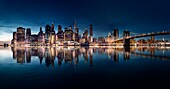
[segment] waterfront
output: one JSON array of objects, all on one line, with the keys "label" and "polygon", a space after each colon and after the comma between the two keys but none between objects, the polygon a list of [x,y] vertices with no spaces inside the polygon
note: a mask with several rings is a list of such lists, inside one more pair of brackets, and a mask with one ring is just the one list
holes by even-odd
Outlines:
[{"label": "waterfront", "polygon": [[170,57],[169,55],[170,51],[170,47],[133,47],[129,50],[125,50],[125,49],[121,47],[117,48],[108,46],[96,47],[76,47],[58,47],[57,48],[51,47],[45,47],[15,48],[9,48],[11,47],[5,48],[1,47],[0,50],[0,88],[4,89],[11,88],[15,88],[19,89],[24,88],[53,88],[51,87],[60,88],[102,88],[100,87],[119,89],[126,88],[142,89],[159,87],[163,89],[168,86],[168,82],[167,82],[170,78],[169,74],[170,74],[169,70],[170,66]]}]

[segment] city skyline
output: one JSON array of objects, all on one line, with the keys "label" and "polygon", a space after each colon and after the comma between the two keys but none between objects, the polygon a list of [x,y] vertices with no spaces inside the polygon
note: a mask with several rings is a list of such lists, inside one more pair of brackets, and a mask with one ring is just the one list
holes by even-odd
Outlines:
[{"label": "city skyline", "polygon": [[[125,46],[123,47],[128,48],[131,46],[168,46],[169,44],[168,40],[164,38],[160,40],[156,39],[155,36],[163,35],[167,35],[170,34],[170,32],[168,31],[154,32],[143,34],[130,35],[133,34],[133,33],[127,30],[123,31],[123,36],[120,36],[120,33],[118,28],[115,28],[110,34],[109,32],[107,36],[101,37],[101,36],[97,38],[94,36],[93,35],[94,31],[92,23],[91,25],[90,23],[89,28],[86,28],[83,33],[80,33],[77,24],[76,19],[74,22],[74,28],[73,26],[69,26],[69,28],[65,27],[63,27],[60,25],[56,28],[54,22],[53,24],[53,21],[51,25],[47,24],[45,27],[45,31],[42,30],[42,27],[39,28],[39,33],[37,34],[32,34],[32,32],[31,28],[18,27],[16,31],[13,32],[13,37],[10,45],[13,47],[21,47],[44,46],[50,46],[54,47],[63,46]],[[142,39],[145,37],[151,37],[148,39]],[[4,42],[4,47],[9,45],[5,43]],[[140,38],[138,41],[134,39],[137,39]],[[57,31],[54,29],[58,29]]]},{"label": "city skyline", "polygon": [[169,69],[170,67],[170,4],[170,0],[0,0],[0,77],[0,89],[30,89],[34,88],[41,89],[48,89],[52,88],[63,89],[73,88],[84,89],[112,88],[119,89],[147,89],[158,88],[163,89],[169,87],[170,73]]},{"label": "city skyline", "polygon": [[[0,17],[0,41],[9,41],[13,38],[12,37],[11,33],[16,30],[17,27],[20,27],[31,28],[33,33],[38,33],[38,30],[40,26],[44,27],[47,24],[51,24],[52,21],[56,24],[55,27],[58,25],[63,25],[61,26],[66,27],[68,26],[73,25],[74,20],[76,19],[81,33],[83,32],[85,28],[87,28],[89,24],[93,24],[95,31],[94,36],[97,37],[101,36],[105,36],[110,32],[112,32],[114,28],[118,28],[120,31],[120,33],[127,29],[132,32],[137,33],[158,32],[158,31],[169,30],[170,26],[169,19],[169,6],[168,3],[170,2],[165,0],[161,1],[138,1],[138,2],[133,0],[125,1],[124,0],[118,1],[109,0],[89,1],[91,0],[81,1],[81,2],[76,0],[72,1],[66,0],[62,1],[54,0],[44,0],[40,2],[36,0],[31,1],[25,0],[24,1],[20,0],[1,0],[0,3],[1,16]],[[168,35],[166,38],[170,38]]]},{"label": "city skyline", "polygon": [[[118,39],[124,36],[124,31],[128,31],[128,29],[124,29],[123,31],[118,28],[115,28],[111,30],[111,31],[107,33],[108,32],[103,32],[101,33],[106,33],[106,35],[102,36],[104,35],[99,35],[97,36],[95,35],[96,31],[95,29],[94,32],[92,31],[94,33],[91,33],[90,30],[89,26],[93,25],[91,24],[87,27],[84,28],[84,30],[80,30],[78,25],[77,24],[77,20],[74,20],[74,24],[73,26],[71,25],[63,27],[62,25],[58,25],[56,26],[53,21],[52,24],[53,26],[53,30],[57,32],[58,32],[58,26],[61,26],[61,30],[64,31],[67,29],[70,29],[70,26],[72,30],[75,31],[75,24],[77,29],[78,27],[78,31],[79,35],[83,36],[85,31],[88,30],[89,32],[87,32],[90,37],[92,34],[93,38],[97,38],[97,39],[102,37],[107,38],[109,34],[110,35],[114,35],[118,37],[115,38]],[[25,32],[26,34],[26,30],[29,29],[30,29],[33,35],[39,34],[40,29],[44,32],[46,31],[46,27],[47,25],[51,25],[49,24],[46,24],[46,26],[42,26],[39,27],[38,30],[35,31],[35,30],[31,28],[26,26],[22,28],[26,29],[25,30]],[[169,30],[163,30],[161,31],[156,32],[152,31],[154,32],[142,33],[142,32],[140,33],[136,33],[129,31],[131,33],[128,33],[132,36],[142,34],[148,34],[153,33],[166,32],[168,31],[169,33]],[[162,39],[166,40],[170,40],[169,39],[170,36],[166,35],[162,36],[164,37],[159,37],[159,36],[153,39],[163,40]],[[9,38],[8,36],[8,40],[1,40],[2,38],[0,40],[0,42],[8,43],[10,44],[10,42],[13,38],[13,37],[11,33],[10,35],[12,36],[12,38]],[[16,28],[15,29],[12,33],[16,31],[16,29],[17,29],[23,26],[20,26]],[[145,40],[150,39],[150,36],[149,38],[145,37],[144,38]],[[119,33],[115,33],[115,30],[119,31],[117,32]],[[92,26],[92,29],[95,27],[96,26]],[[52,27],[52,26],[49,26],[51,27]],[[3,43],[0,43],[1,44]]]}]

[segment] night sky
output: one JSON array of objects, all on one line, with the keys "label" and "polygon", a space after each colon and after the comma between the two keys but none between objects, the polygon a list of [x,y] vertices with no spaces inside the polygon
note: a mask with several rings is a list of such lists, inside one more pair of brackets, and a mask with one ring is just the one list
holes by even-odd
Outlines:
[{"label": "night sky", "polygon": [[130,0],[75,0],[0,0],[0,41],[9,40],[11,40],[12,36],[12,32],[15,31],[17,27],[22,26],[26,28],[28,27],[32,29],[32,33],[38,33],[40,25],[41,26],[42,26],[44,31],[44,28],[46,24],[51,24],[53,21],[55,24],[55,29],[57,32],[57,25],[61,25],[65,27],[73,26],[74,22],[75,18],[76,19],[78,28],[79,28],[81,33],[83,32],[85,28],[89,28],[89,24],[93,24],[94,28],[94,36],[98,37],[101,36],[105,36],[115,28],[117,28],[120,30],[120,34],[122,37],[122,31],[126,29],[131,31],[135,33],[141,33],[154,32],[166,30],[166,31],[170,30],[170,1],[166,0]]}]

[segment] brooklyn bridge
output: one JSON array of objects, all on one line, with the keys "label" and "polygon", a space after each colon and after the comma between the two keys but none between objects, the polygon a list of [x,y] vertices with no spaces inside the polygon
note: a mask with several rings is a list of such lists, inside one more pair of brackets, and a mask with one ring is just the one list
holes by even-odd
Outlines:
[{"label": "brooklyn bridge", "polygon": [[154,36],[165,35],[169,35],[170,33],[170,31],[166,31],[158,32],[154,33],[154,32],[146,34],[141,34],[133,36],[130,36],[130,32],[128,31],[124,31],[124,33],[122,34],[124,34],[123,38],[118,39],[112,42],[114,43],[118,42],[123,41],[124,46],[127,47],[125,46],[130,46],[130,42],[131,44],[130,40],[133,39],[146,37],[150,37],[153,38]]}]

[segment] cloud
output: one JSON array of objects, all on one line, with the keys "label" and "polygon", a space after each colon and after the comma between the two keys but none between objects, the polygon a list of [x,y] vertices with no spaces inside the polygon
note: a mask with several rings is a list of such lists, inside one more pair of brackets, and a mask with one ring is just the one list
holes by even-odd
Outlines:
[{"label": "cloud", "polygon": [[0,25],[0,28],[5,28],[3,27],[8,28],[13,28],[17,26],[7,25]]},{"label": "cloud", "polygon": [[6,32],[0,31],[0,41],[10,41],[12,38],[12,33],[8,33]]},{"label": "cloud", "polygon": [[8,33],[9,34],[13,33],[13,31],[17,28],[10,26],[0,26],[0,34],[4,33]]}]

